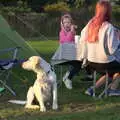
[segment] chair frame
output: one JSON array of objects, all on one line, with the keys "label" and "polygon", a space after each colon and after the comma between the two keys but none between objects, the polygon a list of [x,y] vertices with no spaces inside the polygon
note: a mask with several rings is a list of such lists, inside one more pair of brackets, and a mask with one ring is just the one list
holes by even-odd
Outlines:
[{"label": "chair frame", "polygon": [[[93,93],[92,97],[95,98],[101,99],[103,96],[106,98],[108,97],[108,92],[107,91],[111,86],[111,84],[115,81],[111,81],[108,74],[108,70],[103,70],[103,72],[105,72],[106,77],[105,86],[102,92],[97,96],[96,95],[96,90],[95,85],[96,87],[96,81],[97,73],[100,73],[98,72],[95,70],[94,69],[93,75],[93,79],[94,77],[93,82]],[[119,72],[119,71],[118,70],[118,72]]]},{"label": "chair frame", "polygon": [[[12,67],[11,67],[7,69],[0,69],[0,73],[1,71],[0,76],[1,76],[5,73],[7,73],[7,75],[6,75],[4,80],[1,80],[0,78],[0,83],[7,89],[15,96],[16,96],[16,94],[14,90],[8,85],[7,84],[7,80],[9,79],[10,73],[12,69]],[[16,60],[18,52],[18,49],[21,47],[12,47],[14,48],[9,48],[0,50],[0,55],[3,54],[7,54],[9,52],[13,52],[12,57],[11,59],[14,60]],[[9,71],[8,72],[8,70],[9,70]]]},{"label": "chair frame", "polygon": [[[103,70],[105,71],[106,78],[105,87],[104,89],[98,96],[99,99],[103,97],[101,96],[105,95],[106,99],[108,95],[107,92],[107,91],[110,86],[108,83],[109,81],[108,71],[107,70]],[[96,83],[97,72],[98,71],[94,70],[93,75],[93,98],[96,98],[96,87],[95,89]]]}]

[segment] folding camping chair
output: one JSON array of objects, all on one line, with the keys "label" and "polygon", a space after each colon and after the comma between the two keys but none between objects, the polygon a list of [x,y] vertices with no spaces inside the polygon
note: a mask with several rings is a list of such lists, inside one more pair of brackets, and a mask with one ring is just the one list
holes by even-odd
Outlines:
[{"label": "folding camping chair", "polygon": [[[107,69],[104,69],[100,71],[98,71],[94,69],[93,74],[93,79],[94,77],[93,82],[93,93],[92,97],[95,98],[101,99],[104,95],[107,99],[109,92],[109,90],[111,86],[114,81],[113,82],[111,78],[109,78],[108,72],[116,72],[114,73],[120,72],[120,70],[116,70],[116,68],[114,71],[114,69],[111,71]],[[97,73],[102,73],[100,72],[104,72],[106,76],[106,79],[105,84],[103,88],[102,92],[100,92],[100,93],[96,95],[96,86],[95,88],[96,85]],[[117,78],[116,80],[118,80]]]},{"label": "folding camping chair", "polygon": [[[101,72],[105,72],[106,78],[105,86],[103,91],[98,95],[98,98],[101,98],[104,94],[106,98],[107,96],[107,91],[110,87],[110,86],[109,82],[112,82],[109,80],[108,71],[109,70],[105,69],[101,71]],[[92,94],[93,98],[96,98],[96,90],[95,86],[96,86],[97,72],[99,73],[100,71],[94,70],[93,73],[93,87],[94,85],[93,90],[93,96]]]},{"label": "folding camping chair", "polygon": [[[0,83],[2,87],[0,88],[2,92],[5,88],[8,89],[15,97],[16,95],[16,94],[12,89],[11,87],[7,85],[7,82],[9,79],[10,74],[12,69],[14,65],[18,62],[16,58],[17,58],[18,49],[21,47],[16,47],[12,48],[9,48],[0,50],[0,58],[4,57],[3,58],[3,59],[0,60]],[[9,59],[7,58],[6,60],[6,56],[9,56],[7,55],[8,53],[10,58]]]},{"label": "folding camping chair", "polygon": [[[104,90],[101,92],[101,94],[99,94],[98,98],[101,98],[104,94],[106,98],[108,93],[107,93],[107,90],[109,89],[112,82],[111,82],[111,80],[109,79],[109,76],[108,76],[108,71],[110,72],[109,70],[105,69],[100,72],[105,72],[106,75],[106,82],[105,82],[105,87]],[[94,76],[93,85],[94,86],[94,89],[93,89],[93,97],[96,97],[95,84],[96,84],[96,75],[98,71],[97,70],[94,70],[93,74],[95,74],[93,75]],[[120,39],[120,28],[116,27],[115,33],[116,32],[116,36],[117,36],[117,38],[119,38]],[[118,56],[118,54],[120,54],[120,50],[115,53],[114,53],[114,55],[116,57],[116,60],[120,61],[120,57]],[[105,47],[105,51],[107,55],[111,55],[109,53],[108,47]],[[120,70],[116,71],[116,70],[112,70],[113,72],[120,72]],[[119,46],[120,47],[120,46]],[[117,52],[118,52],[118,53]],[[116,54],[117,54],[117,55]],[[110,83],[110,84],[109,84]]]}]

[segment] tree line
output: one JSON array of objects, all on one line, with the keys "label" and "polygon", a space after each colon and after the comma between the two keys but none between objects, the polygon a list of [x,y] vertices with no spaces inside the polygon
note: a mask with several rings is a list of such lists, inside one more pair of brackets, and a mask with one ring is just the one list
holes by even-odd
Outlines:
[{"label": "tree line", "polygon": [[[71,8],[78,8],[86,6],[94,5],[98,0],[0,0],[1,5],[5,6],[6,7],[10,6],[8,7],[10,7],[18,5],[20,3],[21,3],[27,7],[31,8],[32,11],[39,12],[44,12],[44,6],[49,5],[50,5],[58,3],[63,2],[69,6]],[[112,2],[116,4],[120,5],[120,0],[109,0]]]}]

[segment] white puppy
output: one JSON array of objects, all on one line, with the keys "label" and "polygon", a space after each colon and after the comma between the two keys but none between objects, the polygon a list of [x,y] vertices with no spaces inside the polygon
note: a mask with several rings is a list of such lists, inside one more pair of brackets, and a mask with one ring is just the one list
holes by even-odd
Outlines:
[{"label": "white puppy", "polygon": [[[23,62],[22,67],[27,70],[31,70],[35,72],[37,74],[37,78],[34,83],[34,85],[29,88],[27,95],[27,102],[25,106],[25,108],[30,108],[35,109],[40,107],[40,111],[45,112],[43,111],[47,111],[46,110],[45,102],[50,100],[50,97],[54,97],[52,99],[52,107],[53,109],[57,109],[58,108],[57,99],[57,90],[56,75],[54,71],[52,69],[49,63],[48,63],[40,57],[38,56],[33,56],[31,57],[27,60],[28,61]],[[36,97],[37,101],[38,99],[39,106],[37,105],[33,105],[32,103],[35,97]]]}]

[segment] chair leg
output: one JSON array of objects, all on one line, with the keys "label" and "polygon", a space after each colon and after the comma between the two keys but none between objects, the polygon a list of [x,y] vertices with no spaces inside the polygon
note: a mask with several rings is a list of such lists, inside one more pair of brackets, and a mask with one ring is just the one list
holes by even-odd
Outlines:
[{"label": "chair leg", "polygon": [[9,90],[15,97],[16,95],[16,93],[6,84],[1,80],[0,81],[3,85],[3,86]]},{"label": "chair leg", "polygon": [[[107,96],[107,91],[109,87],[108,88],[108,84],[109,78],[107,70],[106,73],[106,77],[105,88],[102,93],[97,97],[100,98],[101,98],[104,94],[106,98]],[[96,95],[96,87],[95,89],[96,83],[96,76],[97,72],[95,71],[94,70],[93,77],[94,77],[93,84],[93,96],[95,99]]]},{"label": "chair leg", "polygon": [[107,97],[108,92],[107,94],[108,87],[108,81],[109,79],[108,72],[106,72],[106,78],[105,91],[105,95],[106,99]]},{"label": "chair leg", "polygon": [[[63,83],[62,79],[63,75],[62,74],[62,70],[63,72],[62,66],[54,65],[52,66],[57,75],[57,84],[58,88],[62,86],[62,81]],[[59,76],[59,77],[58,78],[58,76]]]},{"label": "chair leg", "polygon": [[94,77],[93,82],[93,96],[95,99],[96,95],[96,88],[95,90],[96,86],[96,71],[94,71],[93,74],[93,79]]},{"label": "chair leg", "polygon": [[109,79],[108,72],[106,72],[106,77],[105,88],[102,93],[97,97],[99,98],[103,98],[101,97],[105,94],[106,99],[108,94],[107,91],[109,87],[108,83]]}]

